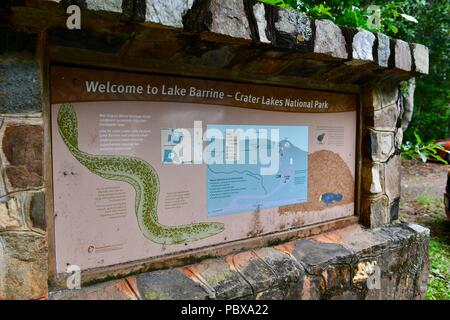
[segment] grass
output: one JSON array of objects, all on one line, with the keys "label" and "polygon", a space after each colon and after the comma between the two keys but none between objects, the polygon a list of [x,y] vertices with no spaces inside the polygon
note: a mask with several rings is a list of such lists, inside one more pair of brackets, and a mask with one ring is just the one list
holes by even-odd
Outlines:
[{"label": "grass", "polygon": [[415,200],[415,203],[428,209],[429,208],[433,206],[435,202],[435,198],[427,194],[422,194],[418,196],[417,196]]},{"label": "grass", "polygon": [[415,198],[414,203],[422,210],[426,210],[430,215],[429,217],[419,216],[414,221],[431,229],[431,234],[429,246],[430,268],[430,273],[427,293],[425,297],[429,300],[450,300],[450,222],[445,215],[443,202],[441,198],[436,198],[425,194],[421,194]]},{"label": "grass", "polygon": [[438,237],[431,237],[429,245],[429,252],[431,265],[429,282],[426,296],[427,300],[450,300],[450,245],[446,244]]}]

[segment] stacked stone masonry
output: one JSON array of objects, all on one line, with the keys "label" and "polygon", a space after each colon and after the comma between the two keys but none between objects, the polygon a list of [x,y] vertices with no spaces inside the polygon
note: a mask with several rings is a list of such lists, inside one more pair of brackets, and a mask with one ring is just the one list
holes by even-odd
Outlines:
[{"label": "stacked stone masonry", "polygon": [[[222,258],[210,259],[187,267],[150,272],[91,286],[77,290],[63,290],[50,293],[49,299],[134,299],[153,300],[157,299],[172,300],[241,299],[273,300],[358,299],[423,299],[426,291],[429,264],[427,251],[428,247],[429,230],[413,224],[398,224],[373,230],[367,230],[356,225],[307,239],[299,240],[280,245],[247,251]],[[377,271],[381,277],[372,284],[370,281],[374,276]]]},{"label": "stacked stone masonry", "polygon": [[[258,249],[177,269],[162,270],[86,287],[80,291],[51,293],[50,298],[76,298],[173,299],[177,298],[216,299],[254,298],[259,299],[422,298],[425,290],[427,269],[427,231],[411,225],[386,226],[397,219],[400,193],[400,148],[403,132],[401,126],[404,109],[404,98],[399,84],[413,77],[428,74],[428,49],[420,44],[409,44],[382,34],[337,26],[328,20],[312,20],[304,14],[250,0],[114,0],[26,1],[0,3],[0,154],[1,168],[0,191],[0,299],[38,299],[48,296],[48,269],[47,228],[45,206],[46,194],[45,165],[49,159],[49,133],[43,115],[48,98],[47,67],[49,60],[59,63],[71,63],[67,53],[80,64],[90,65],[94,59],[97,67],[126,67],[133,70],[242,81],[357,93],[361,95],[361,207],[359,214],[362,225],[372,228],[383,227],[372,231],[357,226],[307,240],[301,240],[271,248]],[[370,292],[364,284],[363,264],[375,262],[382,268],[382,290]],[[65,25],[67,16],[65,10],[68,4],[77,4],[82,8],[83,26],[81,30],[68,30]],[[351,241],[353,233],[360,236]]]},{"label": "stacked stone masonry", "polygon": [[1,144],[0,153],[1,172],[0,183],[0,299],[21,299],[45,297],[47,293],[47,245],[45,211],[45,191],[43,178],[44,136],[42,113],[42,89],[40,68],[35,58],[36,34],[1,29],[0,34],[0,137]]},{"label": "stacked stone masonry", "polygon": [[372,227],[378,227],[398,219],[400,195],[400,180],[401,160],[400,155],[403,132],[401,126],[401,121],[403,110],[402,94],[399,87],[393,86],[379,85],[371,88],[365,96],[366,100],[363,104],[363,110],[366,125],[363,131],[363,142],[364,148],[362,156],[363,166],[362,165],[363,188],[366,197],[363,197],[362,210],[370,212],[363,223]]}]

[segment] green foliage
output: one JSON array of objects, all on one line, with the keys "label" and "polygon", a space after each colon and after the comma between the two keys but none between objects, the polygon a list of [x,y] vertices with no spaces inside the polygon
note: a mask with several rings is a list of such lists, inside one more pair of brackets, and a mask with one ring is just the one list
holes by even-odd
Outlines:
[{"label": "green foliage", "polygon": [[435,199],[429,195],[425,194],[421,194],[416,197],[415,202],[419,205],[426,208],[427,209],[431,207],[434,203]]},{"label": "green foliage", "polygon": [[[428,287],[426,297],[429,300],[450,300],[450,224],[444,212],[443,198],[420,193],[413,201],[429,214],[426,216],[419,215],[412,220],[430,229],[431,233],[429,244],[429,249],[430,267]],[[404,216],[400,218],[404,221]]]},{"label": "green foliage", "polygon": [[[415,108],[410,128],[404,134],[406,140],[414,140],[414,131],[418,131],[426,141],[450,137],[450,86],[448,77],[450,65],[449,61],[450,51],[449,31],[450,27],[450,1],[446,0],[354,0],[344,1],[330,0],[326,1],[312,0],[259,0],[264,2],[298,10],[318,19],[329,19],[342,26],[363,28],[372,31],[380,31],[390,36],[402,39],[412,43],[420,43],[426,45],[430,50],[430,75],[416,80]],[[379,30],[370,29],[367,22],[371,13],[369,5],[378,5],[381,10]]]},{"label": "green foliage", "polygon": [[438,155],[438,150],[445,152],[448,152],[441,146],[433,142],[425,143],[416,132],[414,132],[415,142],[408,141],[402,145],[402,156],[407,159],[411,159],[420,160],[424,162],[430,159],[434,159],[443,163],[448,164],[447,161],[442,158]]},{"label": "green foliage", "polygon": [[[404,0],[384,1],[386,0],[355,0],[343,1],[331,0],[327,1],[309,0],[300,1],[294,0],[260,0],[263,2],[288,8],[292,8],[306,13],[313,18],[320,19],[328,19],[340,25],[350,27],[361,28],[376,32],[380,31],[392,36],[398,33],[400,28],[410,27],[418,22],[416,18],[407,13],[404,9],[408,1]],[[375,29],[368,27],[369,17],[375,12],[371,11],[370,5],[376,5],[380,7],[380,29]]]},{"label": "green foliage", "polygon": [[430,275],[426,297],[429,300],[450,300],[450,246],[439,238],[435,237],[430,239],[429,247],[430,261],[431,262]]},{"label": "green foliage", "polygon": [[417,43],[421,43],[429,47],[430,61],[430,71],[428,76],[416,79],[415,103],[413,117],[408,130],[404,134],[405,140],[412,140],[415,131],[421,132],[420,134],[426,141],[450,137],[450,86],[449,79],[450,63],[449,59],[450,55],[450,43],[449,39],[450,25],[450,2],[447,0],[426,1],[410,0],[409,10],[413,10],[420,23],[411,29],[407,29],[399,35],[407,41]]}]

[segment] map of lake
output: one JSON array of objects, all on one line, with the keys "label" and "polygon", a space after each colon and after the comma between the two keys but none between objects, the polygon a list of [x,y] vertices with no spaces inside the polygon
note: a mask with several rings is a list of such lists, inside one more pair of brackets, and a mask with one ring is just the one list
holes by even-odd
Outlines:
[{"label": "map of lake", "polygon": [[[224,157],[227,161],[222,164],[215,163],[207,165],[207,199],[208,217],[244,212],[251,212],[263,209],[307,202],[308,186],[308,126],[274,126],[208,125],[208,129],[220,130],[225,138],[228,133],[240,129],[245,132],[250,129],[256,130],[257,138],[247,135],[243,135],[236,139],[235,145],[226,144],[224,139],[217,144],[223,143],[223,149],[217,152],[224,152]],[[267,164],[267,160],[260,157],[268,152],[268,158],[275,158],[274,152],[278,152],[278,170],[273,174],[262,174],[266,168],[273,164]],[[271,130],[279,130],[279,141],[271,141]],[[264,152],[260,152],[262,148],[266,148]],[[257,160],[254,155],[258,155]]]}]

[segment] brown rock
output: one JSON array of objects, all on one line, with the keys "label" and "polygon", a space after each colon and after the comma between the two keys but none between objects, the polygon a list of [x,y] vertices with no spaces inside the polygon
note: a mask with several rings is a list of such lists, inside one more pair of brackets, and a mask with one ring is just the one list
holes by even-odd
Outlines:
[{"label": "brown rock", "polygon": [[6,174],[12,187],[17,188],[38,187],[42,185],[43,165],[43,130],[42,126],[36,125],[14,125],[6,128],[3,139],[3,151],[10,165],[6,167]]}]

